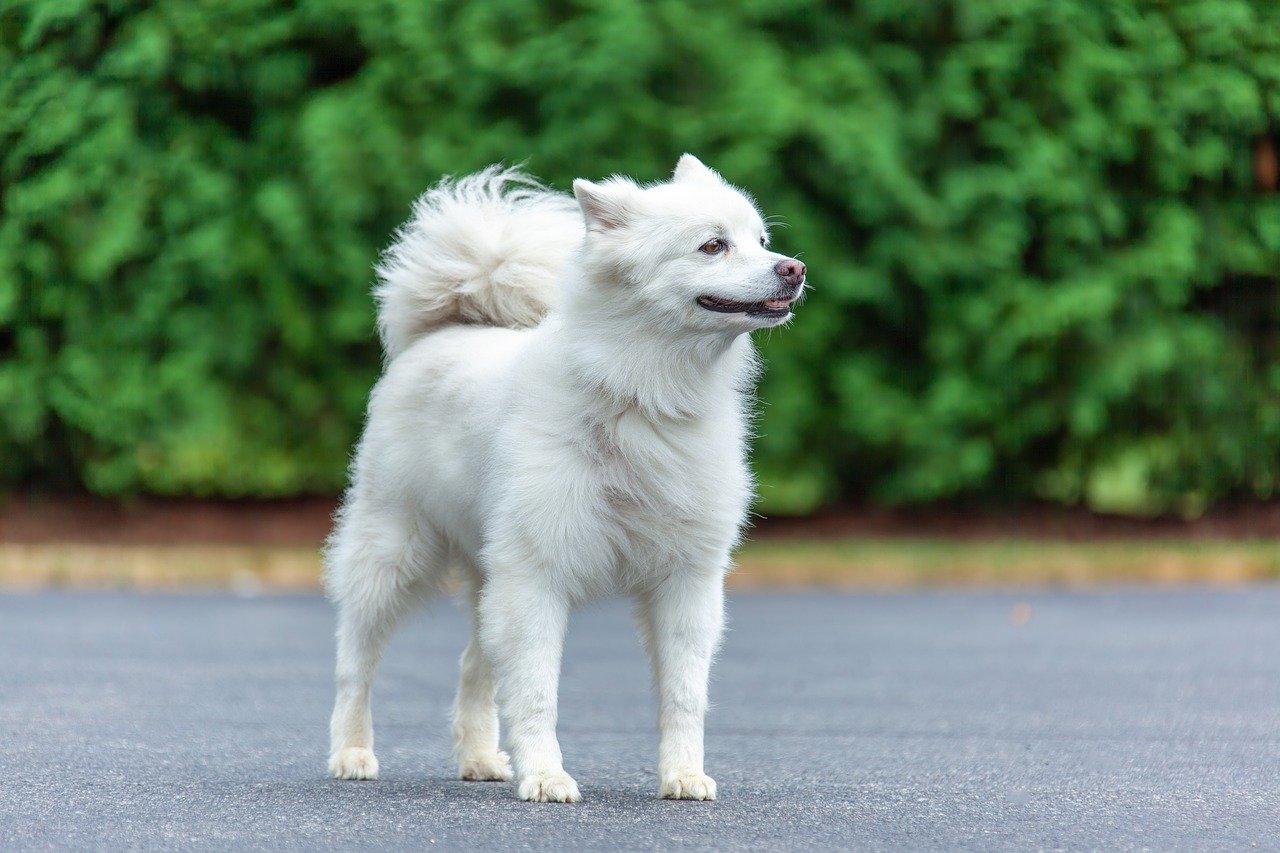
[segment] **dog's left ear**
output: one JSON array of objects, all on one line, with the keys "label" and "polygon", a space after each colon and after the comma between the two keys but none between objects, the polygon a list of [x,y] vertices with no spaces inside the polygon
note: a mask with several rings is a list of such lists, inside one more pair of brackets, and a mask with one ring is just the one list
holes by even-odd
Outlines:
[{"label": "dog's left ear", "polygon": [[723,178],[715,171],[708,167],[692,154],[685,153],[679,160],[674,171],[673,180],[679,182],[697,181],[724,184]]},{"label": "dog's left ear", "polygon": [[573,182],[573,190],[589,230],[607,231],[622,227],[631,219],[639,190],[633,183],[616,177],[600,183],[594,183],[580,178]]}]

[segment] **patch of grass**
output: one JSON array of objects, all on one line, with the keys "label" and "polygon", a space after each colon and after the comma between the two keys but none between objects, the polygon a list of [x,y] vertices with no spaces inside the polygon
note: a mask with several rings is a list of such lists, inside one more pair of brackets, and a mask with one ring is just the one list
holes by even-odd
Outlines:
[{"label": "patch of grass", "polygon": [[739,586],[814,585],[873,588],[973,585],[1018,586],[1050,585],[1069,586],[1134,583],[1178,584],[1187,583],[1227,585],[1280,579],[1280,545],[1271,540],[1113,540],[1088,542],[1032,539],[960,540],[907,538],[830,540],[771,540],[749,543],[740,551],[734,581]]},{"label": "patch of grass", "polygon": [[46,588],[171,590],[186,589],[233,590],[249,594],[260,590],[289,591],[319,590],[320,583],[320,549],[303,546],[188,546],[0,543],[0,589],[33,589]]},{"label": "patch of grass", "polygon": [[[749,543],[740,550],[730,584],[734,588],[819,586],[858,589],[895,589],[940,586],[1089,586],[1115,584],[1188,584],[1231,585],[1280,580],[1280,545],[1271,540],[1112,540],[1087,542],[1029,539],[956,540],[900,537],[834,540],[772,539]],[[181,589],[231,589],[245,593],[260,591],[315,591],[321,585],[319,548],[303,546],[181,546],[0,543],[0,589],[40,588],[176,590]]]}]

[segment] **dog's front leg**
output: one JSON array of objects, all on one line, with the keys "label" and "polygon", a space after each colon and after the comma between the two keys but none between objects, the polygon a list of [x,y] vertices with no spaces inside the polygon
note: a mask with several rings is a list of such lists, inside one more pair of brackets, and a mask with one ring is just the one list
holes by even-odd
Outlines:
[{"label": "dog's front leg", "polygon": [[659,761],[660,795],[667,799],[715,800],[717,784],[704,773],[703,735],[710,664],[723,630],[723,580],[721,572],[681,574],[678,570],[656,589],[638,600],[638,621],[659,693]]},{"label": "dog's front leg", "polygon": [[563,769],[561,752],[556,736],[558,686],[562,649],[568,614],[568,602],[522,573],[513,576],[499,573],[487,583],[480,602],[480,635],[483,651],[496,675],[498,704],[515,771],[520,799],[543,802],[576,802],[581,798],[576,782]]}]

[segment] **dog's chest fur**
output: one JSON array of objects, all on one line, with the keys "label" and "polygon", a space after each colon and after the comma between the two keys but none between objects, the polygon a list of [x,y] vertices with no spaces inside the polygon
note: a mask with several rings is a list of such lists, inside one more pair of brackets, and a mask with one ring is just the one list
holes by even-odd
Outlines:
[{"label": "dog's chest fur", "polygon": [[641,562],[679,560],[682,554],[718,549],[735,540],[749,500],[750,482],[744,460],[742,430],[736,418],[651,420],[632,408],[619,414],[588,423],[584,451],[594,473],[602,511],[627,537]]}]

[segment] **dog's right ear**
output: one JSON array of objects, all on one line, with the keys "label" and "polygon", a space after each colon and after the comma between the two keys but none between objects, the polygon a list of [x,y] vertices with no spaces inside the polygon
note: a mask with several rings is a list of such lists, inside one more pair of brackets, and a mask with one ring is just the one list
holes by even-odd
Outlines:
[{"label": "dog's right ear", "polygon": [[634,211],[638,188],[631,182],[615,178],[601,183],[594,183],[580,178],[573,182],[573,191],[584,216],[589,230],[606,231],[618,228],[629,221]]},{"label": "dog's right ear", "polygon": [[707,166],[695,156],[689,153],[684,153],[678,162],[673,173],[673,180],[680,182],[702,182],[723,185],[725,181],[717,172]]}]

